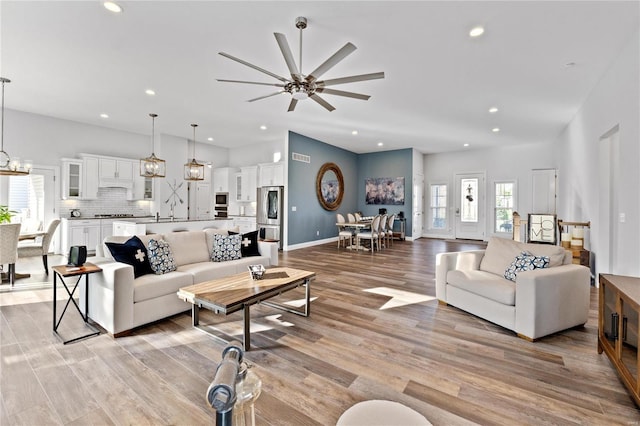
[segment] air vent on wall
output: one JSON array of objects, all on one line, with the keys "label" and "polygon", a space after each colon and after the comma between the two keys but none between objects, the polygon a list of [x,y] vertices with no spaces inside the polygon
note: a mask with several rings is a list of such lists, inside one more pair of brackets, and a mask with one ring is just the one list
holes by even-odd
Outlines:
[{"label": "air vent on wall", "polygon": [[310,163],[310,156],[293,152],[292,153],[292,160],[306,163]]}]

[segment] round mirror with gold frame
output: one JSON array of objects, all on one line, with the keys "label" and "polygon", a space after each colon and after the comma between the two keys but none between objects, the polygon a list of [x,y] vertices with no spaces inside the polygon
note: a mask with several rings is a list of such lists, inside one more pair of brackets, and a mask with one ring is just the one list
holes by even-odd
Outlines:
[{"label": "round mirror with gold frame", "polygon": [[338,209],[342,201],[344,194],[344,182],[342,173],[339,167],[334,163],[324,163],[321,167],[317,175],[316,182],[316,192],[318,200],[324,209],[332,211]]}]

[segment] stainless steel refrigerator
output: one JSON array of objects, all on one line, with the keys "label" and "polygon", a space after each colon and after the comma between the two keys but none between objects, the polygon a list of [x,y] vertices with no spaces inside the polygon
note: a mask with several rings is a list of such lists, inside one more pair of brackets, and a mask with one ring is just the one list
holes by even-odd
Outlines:
[{"label": "stainless steel refrigerator", "polygon": [[284,209],[283,205],[284,187],[280,186],[271,186],[267,187],[262,187],[257,189],[257,226],[259,230],[259,237],[266,240],[278,240],[280,250],[283,246],[283,230],[284,220],[283,222]]}]

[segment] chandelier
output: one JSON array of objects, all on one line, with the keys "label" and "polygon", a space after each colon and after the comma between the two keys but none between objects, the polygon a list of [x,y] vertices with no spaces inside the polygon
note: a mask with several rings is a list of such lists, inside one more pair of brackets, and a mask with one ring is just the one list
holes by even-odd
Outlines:
[{"label": "chandelier", "polygon": [[28,175],[32,169],[32,165],[30,162],[26,161],[24,165],[20,163],[19,158],[15,157],[12,159],[4,149],[3,139],[4,129],[4,89],[5,83],[9,83],[12,81],[6,78],[0,77],[0,81],[2,84],[2,96],[0,134],[0,175],[15,176]]},{"label": "chandelier", "polygon": [[152,152],[150,156],[142,159],[140,159],[140,176],[153,178],[158,177],[165,177],[166,164],[165,160],[160,159],[155,156],[154,150],[155,132],[154,134],[155,120],[158,114],[150,113],[149,115],[152,119],[151,148]]},{"label": "chandelier", "polygon": [[196,142],[195,131],[198,124],[191,124],[193,131],[193,153],[192,160],[184,165],[184,179],[188,181],[200,181],[204,180],[204,164],[198,163],[195,157],[195,146]]}]

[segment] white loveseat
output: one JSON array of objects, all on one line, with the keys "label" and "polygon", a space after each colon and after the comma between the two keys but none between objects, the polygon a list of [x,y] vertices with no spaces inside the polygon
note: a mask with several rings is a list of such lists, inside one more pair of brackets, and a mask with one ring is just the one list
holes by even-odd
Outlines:
[{"label": "white loveseat", "polygon": [[[588,268],[570,263],[573,255],[561,247],[541,244],[527,244],[500,238],[491,238],[485,250],[476,250],[463,252],[441,253],[436,256],[436,296],[442,304],[451,305],[513,331],[523,338],[533,340],[572,327],[585,324],[588,319],[590,299],[590,272]],[[504,271],[523,250],[535,256],[549,256],[549,267],[519,272],[515,282],[504,278]]]},{"label": "white loveseat", "polygon": [[[96,256],[86,260],[101,266],[102,272],[90,275],[89,304],[89,317],[115,337],[125,334],[134,328],[190,309],[191,305],[178,298],[176,292],[182,287],[243,272],[249,273],[247,266],[253,264],[261,264],[265,266],[278,266],[278,243],[258,241],[260,256],[252,256],[224,262],[212,262],[210,255],[213,244],[214,234],[226,234],[227,231],[208,229],[202,231],[176,232],[165,234],[139,235],[140,240],[147,246],[150,239],[163,240],[169,243],[178,270],[161,275],[147,274],[134,278],[133,266],[115,261],[104,242],[123,243],[131,237],[108,237],[96,248]],[[84,286],[81,286],[81,301],[84,297]]]}]

